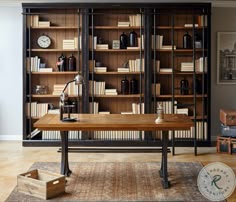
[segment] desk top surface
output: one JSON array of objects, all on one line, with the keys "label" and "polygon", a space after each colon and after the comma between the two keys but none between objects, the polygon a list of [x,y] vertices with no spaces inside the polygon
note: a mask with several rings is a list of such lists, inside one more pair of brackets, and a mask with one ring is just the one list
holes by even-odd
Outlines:
[{"label": "desk top surface", "polygon": [[189,130],[194,124],[192,120],[186,115],[180,114],[164,114],[164,121],[160,123],[155,123],[157,116],[156,114],[72,114],[71,117],[74,117],[78,120],[74,122],[64,122],[60,121],[59,114],[47,114],[34,123],[34,127],[43,130],[58,130],[62,131],[77,130],[89,131],[98,130],[144,130],[148,131],[159,130]]}]

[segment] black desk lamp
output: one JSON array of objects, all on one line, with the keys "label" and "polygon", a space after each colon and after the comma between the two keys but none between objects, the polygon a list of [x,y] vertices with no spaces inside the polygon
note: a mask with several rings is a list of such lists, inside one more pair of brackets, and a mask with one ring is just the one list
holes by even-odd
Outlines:
[{"label": "black desk lamp", "polygon": [[64,111],[64,107],[70,107],[70,105],[65,106],[65,101],[69,100],[68,99],[68,94],[64,92],[66,91],[64,90],[66,90],[68,85],[73,82],[75,82],[76,85],[80,84],[84,84],[84,79],[82,75],[78,74],[79,75],[76,75],[74,79],[66,83],[66,84],[60,96],[60,120],[64,122],[71,122],[76,121],[76,118],[71,118],[70,115],[70,110],[68,110],[68,117],[63,117]]}]

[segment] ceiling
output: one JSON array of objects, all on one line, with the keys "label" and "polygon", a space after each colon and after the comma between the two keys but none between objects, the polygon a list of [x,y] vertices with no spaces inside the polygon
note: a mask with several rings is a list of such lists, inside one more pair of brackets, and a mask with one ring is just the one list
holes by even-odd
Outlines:
[{"label": "ceiling", "polygon": [[[147,0],[149,1],[141,0],[115,0],[114,2],[122,3],[123,2],[151,2],[149,3],[156,2],[161,2],[165,3],[167,2],[178,3],[182,2],[183,3],[187,2],[191,3],[202,2],[206,3],[208,2],[212,3],[212,6],[215,7],[236,7],[236,1],[234,0]],[[88,3],[99,3],[113,2],[110,0],[68,0],[69,1],[63,0],[0,0],[0,5],[4,5],[9,6],[19,5],[24,2],[25,3],[42,3],[49,2],[53,3],[58,2],[64,2],[69,3],[69,2],[73,3],[77,2],[77,3],[81,2]]]}]

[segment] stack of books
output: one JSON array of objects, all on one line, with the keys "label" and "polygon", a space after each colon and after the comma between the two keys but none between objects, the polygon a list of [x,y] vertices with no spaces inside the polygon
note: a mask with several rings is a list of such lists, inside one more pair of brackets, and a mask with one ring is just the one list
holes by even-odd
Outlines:
[{"label": "stack of books", "polygon": [[[193,24],[184,24],[184,27],[193,27]],[[194,27],[198,27],[198,24],[194,24]]]},{"label": "stack of books", "polygon": [[161,48],[163,50],[172,50],[172,47],[175,51],[176,50],[176,46],[175,45],[171,46],[173,45],[162,45]]},{"label": "stack of books", "polygon": [[64,50],[69,49],[76,49],[75,43],[75,39],[64,39],[63,42],[63,49],[66,49]]},{"label": "stack of books", "polygon": [[198,58],[200,59],[195,60],[195,68],[196,72],[207,72],[207,57],[203,58],[203,57]]},{"label": "stack of books", "polygon": [[50,27],[50,21],[38,21],[38,27]]},{"label": "stack of books", "polygon": [[158,71],[162,72],[166,72],[171,73],[172,72],[172,68],[160,68],[160,70]]},{"label": "stack of books", "polygon": [[109,49],[109,48],[108,44],[97,44],[96,47],[96,49]]},{"label": "stack of books", "polygon": [[194,69],[194,63],[192,62],[181,62],[181,71],[184,72],[193,71]]},{"label": "stack of books", "polygon": [[94,72],[107,72],[107,67],[94,67]]},{"label": "stack of books", "polygon": [[117,71],[120,72],[129,72],[130,71],[129,68],[117,68]]},{"label": "stack of books", "polygon": [[118,93],[117,94],[117,89],[105,89],[105,95],[117,95]]},{"label": "stack of books", "polygon": [[39,68],[39,72],[53,72],[53,68]]},{"label": "stack of books", "polygon": [[179,114],[184,114],[188,115],[188,108],[177,108],[176,111],[177,109],[176,113]]},{"label": "stack of books", "polygon": [[130,26],[130,22],[129,21],[125,22],[127,21],[119,21],[117,26],[120,27],[129,27]]}]

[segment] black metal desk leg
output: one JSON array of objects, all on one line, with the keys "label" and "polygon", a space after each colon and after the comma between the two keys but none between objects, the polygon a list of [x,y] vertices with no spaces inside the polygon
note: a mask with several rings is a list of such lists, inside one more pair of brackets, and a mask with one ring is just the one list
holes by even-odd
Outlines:
[{"label": "black metal desk leg", "polygon": [[168,131],[162,131],[163,135],[162,133],[162,158],[161,173],[163,178],[162,179],[162,183],[164,189],[165,187],[165,189],[170,187],[170,182],[168,180],[168,173],[167,164],[168,144]]},{"label": "black metal desk leg", "polygon": [[71,176],[69,175],[73,172],[69,169],[68,154],[68,131],[62,131],[60,132],[61,136],[61,148],[62,146],[61,151],[62,149],[61,154],[61,173],[62,175]]}]

